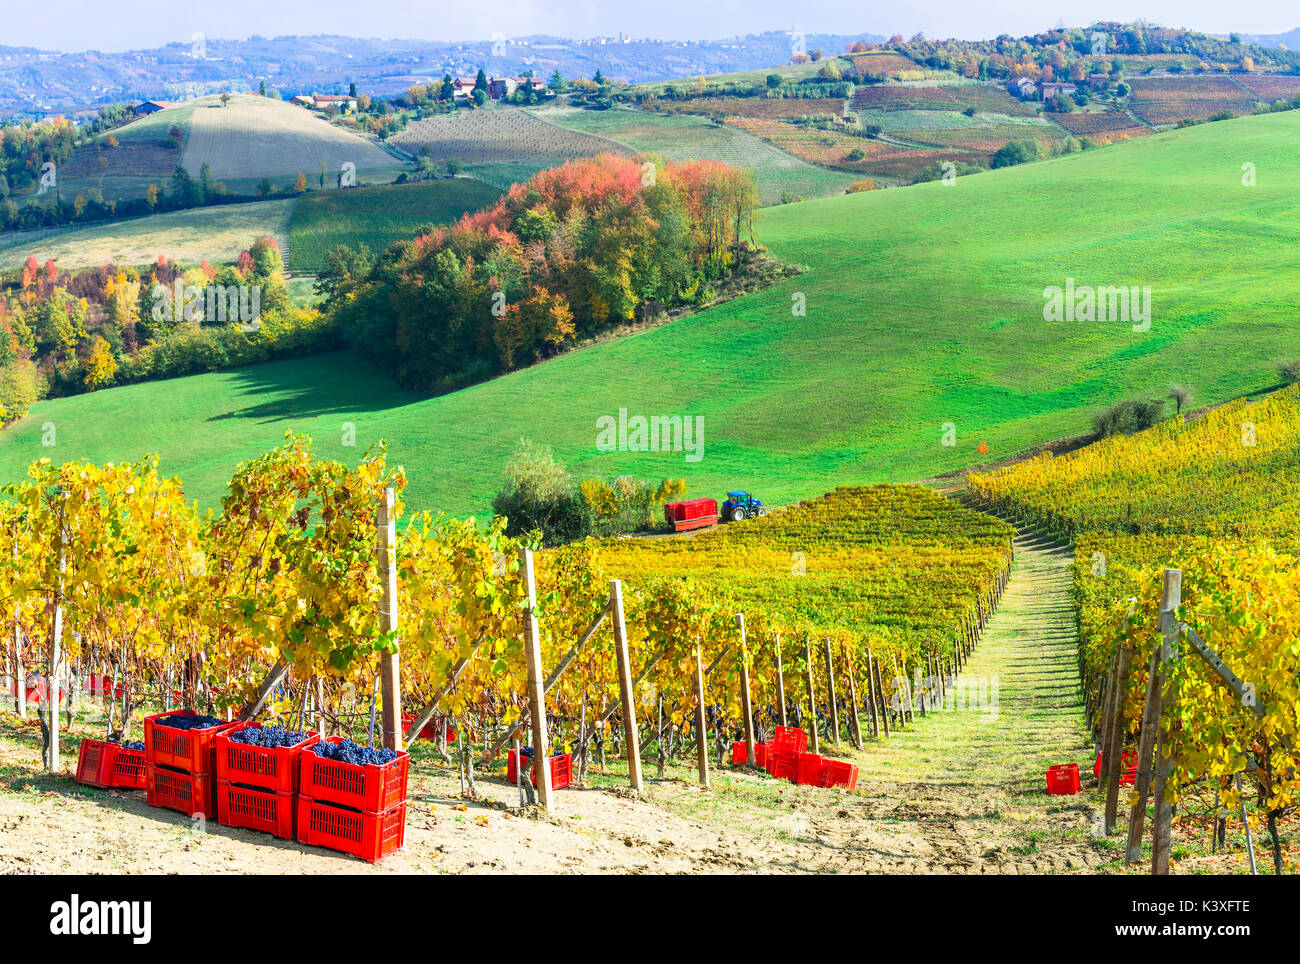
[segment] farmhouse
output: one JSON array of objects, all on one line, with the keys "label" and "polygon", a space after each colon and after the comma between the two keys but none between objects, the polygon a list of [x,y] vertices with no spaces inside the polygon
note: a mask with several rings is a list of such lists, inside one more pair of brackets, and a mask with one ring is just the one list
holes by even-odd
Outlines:
[{"label": "farmhouse", "polygon": [[1041,84],[1041,91],[1044,99],[1056,96],[1064,96],[1073,95],[1077,90],[1076,84],[1065,82],[1045,82]]},{"label": "farmhouse", "polygon": [[313,98],[316,109],[324,110],[332,105],[345,113],[355,111],[357,104],[356,98],[346,95],[324,95],[314,94]]},{"label": "farmhouse", "polygon": [[147,100],[133,107],[133,111],[136,116],[146,116],[161,111],[170,107],[175,106],[175,102],[171,102],[158,100]]},{"label": "farmhouse", "polygon": [[345,113],[354,112],[357,105],[357,98],[347,95],[327,95],[314,94],[310,95],[298,95],[291,98],[289,102],[294,105],[311,109],[324,110],[332,106]]},{"label": "farmhouse", "polygon": [[1099,91],[1104,90],[1108,84],[1109,80],[1108,75],[1104,73],[1093,73],[1088,75],[1087,81],[1090,87]]},{"label": "farmhouse", "polygon": [[1016,78],[1009,82],[1008,87],[1008,91],[1013,95],[1022,99],[1026,99],[1034,97],[1036,93],[1036,85],[1026,77],[1021,76]]},{"label": "farmhouse", "polygon": [[453,96],[456,98],[463,98],[471,96],[475,85],[475,77],[458,77],[453,80]]}]

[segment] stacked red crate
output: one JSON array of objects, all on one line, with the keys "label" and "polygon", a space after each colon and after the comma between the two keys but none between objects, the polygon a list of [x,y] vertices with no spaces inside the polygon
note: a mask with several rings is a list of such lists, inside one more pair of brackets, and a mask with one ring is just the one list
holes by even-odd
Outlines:
[{"label": "stacked red crate", "polygon": [[160,721],[171,716],[198,716],[193,710],[181,710],[148,716],[144,722],[147,802],[152,806],[170,808],[190,816],[217,817],[214,747],[216,738],[237,724],[227,722],[186,730],[164,725]]},{"label": "stacked red crate", "polygon": [[218,737],[215,744],[218,819],[222,825],[263,831],[285,839],[294,839],[300,775],[299,755],[320,739],[318,732],[309,731],[301,742],[289,747],[260,747],[230,739],[242,730],[261,728],[259,723],[239,724]]},{"label": "stacked red crate", "polygon": [[[410,757],[404,750],[387,764],[362,766],[319,756],[309,748],[300,754],[301,772],[296,820],[296,834],[298,842],[343,851],[373,862],[403,846]],[[330,737],[326,742],[339,743],[342,737]]]}]

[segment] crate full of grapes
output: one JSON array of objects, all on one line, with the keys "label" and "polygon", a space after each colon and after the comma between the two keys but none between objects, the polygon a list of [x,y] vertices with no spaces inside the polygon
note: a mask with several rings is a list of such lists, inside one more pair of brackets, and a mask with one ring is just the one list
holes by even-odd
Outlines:
[{"label": "crate full of grapes", "polygon": [[359,810],[377,813],[384,812],[405,800],[409,770],[409,756],[406,752],[362,746],[350,740],[336,736],[307,746],[300,754],[301,768],[299,792],[312,800],[337,804]]},{"label": "crate full of grapes", "polygon": [[213,717],[200,715],[191,710],[180,710],[146,717],[144,724],[145,750],[147,762],[154,765],[196,773],[209,773],[212,769],[212,748],[217,735],[237,725]]},{"label": "crate full of grapes", "polygon": [[251,722],[239,724],[217,735],[214,741],[215,773],[219,781],[278,792],[293,792],[298,791],[301,767],[299,758],[304,749],[320,741],[319,733],[295,731],[279,726]]}]

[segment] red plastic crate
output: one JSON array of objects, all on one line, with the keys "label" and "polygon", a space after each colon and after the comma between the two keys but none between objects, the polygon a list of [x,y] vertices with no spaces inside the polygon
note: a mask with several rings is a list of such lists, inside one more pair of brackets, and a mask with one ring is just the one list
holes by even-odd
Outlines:
[{"label": "red plastic crate", "polygon": [[[374,813],[384,812],[406,800],[407,784],[409,769],[409,754],[401,750],[397,758],[384,766],[369,765],[361,766],[320,757],[309,748],[300,753],[301,769],[299,792],[315,801],[332,803]],[[335,735],[324,742],[339,743],[344,738]]]},{"label": "red plastic crate", "polygon": [[[572,784],[572,761],[571,754],[554,754],[550,759],[551,779],[552,789],[564,789]],[[507,780],[512,783],[517,782],[516,759],[514,749],[508,751],[507,760]],[[537,783],[536,774],[531,772],[531,755],[522,755],[525,762],[525,766],[530,774],[534,787]]]},{"label": "red plastic crate", "polygon": [[114,767],[119,748],[118,744],[92,739],[83,739],[80,746],[76,777],[77,782],[96,787],[105,788],[113,786]]},{"label": "red plastic crate", "polygon": [[120,682],[114,686],[112,677],[105,674],[92,674],[87,675],[83,682],[83,691],[97,698],[102,698],[108,695],[111,688],[113,699],[121,699],[124,692],[124,684]]},{"label": "red plastic crate", "polygon": [[295,824],[297,805],[297,794],[292,791],[279,792],[235,785],[222,780],[217,780],[217,808],[218,820],[221,825],[262,831],[284,839],[295,840]]},{"label": "red plastic crate", "polygon": [[[1134,748],[1121,751],[1121,775],[1120,782],[1121,786],[1130,786],[1135,783],[1138,757],[1138,752]],[[1103,753],[1098,753],[1094,763],[1093,773],[1096,778],[1100,780],[1103,761]]]},{"label": "red plastic crate", "polygon": [[[740,765],[744,765],[747,759],[746,746],[746,742],[742,740],[733,743],[733,764]],[[755,742],[755,760],[757,766],[765,766],[766,752],[766,744]]]},{"label": "red plastic crate", "polygon": [[1070,795],[1078,793],[1081,785],[1078,764],[1071,764],[1051,766],[1046,772],[1047,792],[1052,795]]},{"label": "red plastic crate", "polygon": [[117,751],[112,773],[112,786],[117,788],[140,789],[147,789],[146,756],[143,750],[130,749],[119,746]]},{"label": "red plastic crate", "polygon": [[817,786],[821,785],[821,773],[823,765],[823,759],[820,754],[800,753],[797,758],[797,765],[795,782],[800,785],[806,785]]},{"label": "red plastic crate", "polygon": [[300,795],[298,799],[296,840],[304,844],[324,847],[348,853],[373,863],[402,847],[404,842],[406,805],[405,800],[382,812],[356,811]]},{"label": "red plastic crate", "polygon": [[210,818],[217,817],[216,794],[216,781],[210,772],[194,773],[157,766],[147,761],[146,765],[147,783],[147,802],[152,806],[172,809],[191,816],[197,814]]},{"label": "red plastic crate", "polygon": [[842,787],[851,791],[855,790],[858,777],[858,767],[845,761],[833,760],[826,760],[823,769],[823,780],[822,785],[826,787]]},{"label": "red plastic crate", "polygon": [[766,758],[768,772],[774,777],[796,781],[798,770],[799,754],[791,751],[770,751]]},{"label": "red plastic crate", "polygon": [[[420,732],[420,736],[433,740],[437,740],[439,736],[437,720],[431,719]],[[446,739],[449,744],[457,742],[458,734],[456,729],[451,723],[445,724]],[[402,714],[402,728],[404,733],[416,720],[416,714]]]},{"label": "red plastic crate", "polygon": [[803,730],[798,728],[777,726],[770,744],[774,749],[784,752],[802,753],[806,751],[808,743],[808,734]]},{"label": "red plastic crate", "polygon": [[159,718],[175,715],[198,716],[193,710],[179,710],[146,717],[144,723],[144,736],[146,759],[150,764],[197,773],[210,773],[213,768],[212,754],[213,742],[219,734],[234,727],[237,723],[222,723],[202,730],[181,730],[156,724]]},{"label": "red plastic crate", "polygon": [[244,729],[262,727],[258,722],[239,724],[219,734],[214,741],[215,776],[221,781],[280,792],[297,792],[299,785],[301,768],[298,758],[305,748],[320,741],[319,734],[310,730],[306,739],[292,747],[265,748],[232,741],[230,737]]}]

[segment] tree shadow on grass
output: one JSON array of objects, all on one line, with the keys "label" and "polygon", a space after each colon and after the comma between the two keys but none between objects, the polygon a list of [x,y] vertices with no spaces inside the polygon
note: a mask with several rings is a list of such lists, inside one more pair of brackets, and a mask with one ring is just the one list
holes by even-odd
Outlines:
[{"label": "tree shadow on grass", "polygon": [[[424,400],[424,396],[402,388],[385,374],[351,351],[337,351],[309,357],[246,367],[232,371],[229,376],[234,393],[251,399],[248,404],[208,417],[209,422],[236,420],[269,424],[282,421],[309,419],[332,415],[351,415],[370,416],[382,411],[400,408]],[[264,401],[251,401],[259,396],[265,397]]]}]

